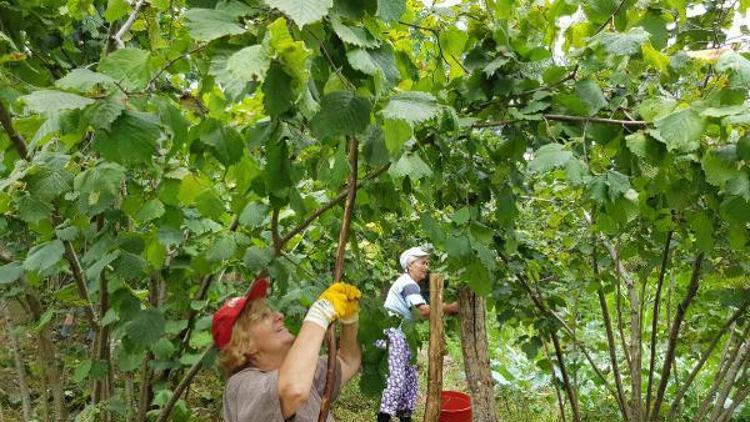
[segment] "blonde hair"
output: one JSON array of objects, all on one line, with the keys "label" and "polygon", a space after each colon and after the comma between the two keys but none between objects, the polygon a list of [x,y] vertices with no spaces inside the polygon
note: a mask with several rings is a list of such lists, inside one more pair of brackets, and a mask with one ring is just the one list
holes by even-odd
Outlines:
[{"label": "blonde hair", "polygon": [[233,326],[231,338],[230,342],[220,351],[218,357],[219,365],[226,377],[230,377],[236,373],[252,364],[252,357],[256,350],[255,340],[252,333],[252,325],[256,322],[261,319],[267,307],[264,299],[259,299],[253,301],[240,315]]}]

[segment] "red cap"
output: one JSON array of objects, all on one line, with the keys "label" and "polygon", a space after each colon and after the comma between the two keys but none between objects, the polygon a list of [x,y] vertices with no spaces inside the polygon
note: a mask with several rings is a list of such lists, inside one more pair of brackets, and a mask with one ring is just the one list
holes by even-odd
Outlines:
[{"label": "red cap", "polygon": [[223,349],[230,341],[234,324],[247,304],[255,300],[266,297],[269,285],[268,279],[264,277],[262,278],[257,278],[252,284],[248,292],[245,296],[235,297],[228,299],[224,304],[214,315],[211,329],[214,342],[219,350]]}]

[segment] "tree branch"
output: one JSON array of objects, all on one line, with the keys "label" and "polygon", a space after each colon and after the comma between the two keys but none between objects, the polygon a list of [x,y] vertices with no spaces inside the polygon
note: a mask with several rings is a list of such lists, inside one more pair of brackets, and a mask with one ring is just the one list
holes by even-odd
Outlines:
[{"label": "tree branch", "polygon": [[[398,23],[409,27],[425,31],[432,33],[435,38],[436,45],[437,45],[440,58],[448,65],[450,66],[450,63],[444,53],[441,43],[440,38],[440,34],[441,30],[436,28],[432,28],[410,23],[399,20]],[[466,74],[470,74],[471,73],[458,59],[451,55],[451,57],[455,63],[459,65]]]},{"label": "tree branch", "polygon": [[699,361],[693,369],[685,382],[681,387],[673,399],[667,419],[668,420],[672,420],[676,415],[677,409],[681,400],[686,393],[699,372],[710,356],[724,335],[737,320],[744,315],[750,305],[750,301],[747,301],[741,306],[719,330],[717,334]]},{"label": "tree branch", "polygon": [[558,338],[555,332],[551,330],[550,335],[554,347],[556,358],[557,358],[563,380],[565,390],[569,400],[570,401],[573,414],[573,421],[578,422],[581,420],[577,398],[571,386],[565,363],[561,346]]},{"label": "tree branch", "polygon": [[134,23],[136,19],[138,12],[145,2],[145,0],[137,0],[133,8],[133,10],[126,21],[116,34],[115,33],[114,40],[118,47],[122,48],[124,45],[122,38],[130,29]]},{"label": "tree branch", "polygon": [[26,142],[22,135],[17,132],[13,126],[11,116],[8,110],[1,100],[0,103],[0,123],[8,135],[14,147],[22,159],[29,161],[30,159]]},{"label": "tree branch", "polygon": [[[324,213],[346,199],[348,194],[348,187],[347,189],[339,193],[336,197],[325,204],[320,208],[314,212],[303,221],[292,229],[286,235],[281,238],[282,247],[295,236],[300,233],[319,217]],[[389,163],[374,170],[360,180],[360,184],[378,176],[389,168]]]},{"label": "tree branch", "polygon": [[[646,127],[648,123],[646,121],[636,120],[624,120],[595,117],[572,116],[568,115],[552,114],[543,114],[542,117],[547,120],[583,123],[600,123],[628,126]],[[518,120],[500,120],[498,121],[489,121],[476,123],[471,126],[473,128],[483,128],[490,127],[505,126],[509,124],[518,122]]]},{"label": "tree branch", "polygon": [[280,256],[283,244],[280,238],[278,222],[279,222],[279,215],[280,211],[278,207],[275,207],[272,212],[271,223],[271,230],[272,240],[274,252],[274,256]]},{"label": "tree branch", "polygon": [[708,411],[710,405],[713,401],[714,397],[724,380],[730,368],[741,348],[743,339],[746,338],[750,329],[750,325],[748,325],[741,337],[739,342],[736,347],[732,350],[731,345],[734,336],[734,332],[731,332],[727,344],[725,345],[723,353],[715,374],[714,379],[697,413],[693,419],[693,422],[703,421],[705,416]]},{"label": "tree branch", "polygon": [[543,299],[539,293],[534,291],[528,283],[523,278],[519,277],[518,278],[529,294],[534,304],[542,314],[552,317],[560,325],[576,346],[578,346],[586,358],[595,373],[602,381],[605,387],[617,401],[617,394],[601,371],[599,370],[585,345],[576,339],[573,331],[563,319],[552,310],[547,307]]},{"label": "tree branch", "polygon": [[87,283],[80,262],[71,242],[69,241],[64,241],[65,251],[65,255],[67,260],[71,267],[78,291],[79,295],[85,302],[84,310],[92,329],[98,327],[98,317],[90,298],[88,291]]},{"label": "tree branch", "polygon": [[[630,413],[628,409],[625,393],[622,384],[622,380],[619,368],[619,364],[617,358],[615,341],[607,303],[603,288],[598,288],[597,293],[602,314],[604,321],[607,338],[609,353],[615,381],[616,395],[617,402],[625,422],[630,420]],[[592,267],[596,280],[600,280],[596,250],[596,245],[594,241],[592,256]]]},{"label": "tree branch", "polygon": [[674,232],[670,230],[667,235],[663,251],[660,271],[658,279],[653,308],[651,337],[650,344],[650,356],[647,388],[646,411],[645,419],[648,420],[652,395],[653,378],[655,366],[656,352],[657,332],[660,313],[659,309],[660,305],[662,288],[668,262],[671,240]]},{"label": "tree branch", "polygon": [[668,345],[663,364],[660,381],[653,407],[651,411],[652,418],[657,417],[661,406],[669,379],[672,360],[674,356],[680,329],[687,311],[697,293],[699,285],[701,265],[705,255],[701,252],[694,260],[692,273],[690,283],[685,297],[678,307],[675,315],[675,319],[671,327]]},{"label": "tree branch", "polygon": [[153,83],[168,69],[177,62],[188,57],[193,54],[202,50],[206,48],[207,44],[201,44],[190,50],[171,60],[160,69],[149,81],[146,85],[147,89],[152,88]]},{"label": "tree branch", "polygon": [[213,349],[213,345],[206,348],[196,363],[194,363],[176,388],[169,401],[161,411],[156,422],[162,422],[166,421],[174,406],[187,388],[191,384],[193,379],[200,369],[204,359]]}]

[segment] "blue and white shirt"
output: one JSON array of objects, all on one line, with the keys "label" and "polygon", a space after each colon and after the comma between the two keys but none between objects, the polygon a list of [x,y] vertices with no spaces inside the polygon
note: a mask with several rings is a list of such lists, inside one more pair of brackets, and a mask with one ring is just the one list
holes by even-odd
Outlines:
[{"label": "blue and white shirt", "polygon": [[414,317],[412,313],[412,307],[427,304],[421,293],[419,285],[408,273],[404,273],[393,283],[389,290],[385,301],[384,306],[390,315],[397,315],[407,321],[414,321]]}]

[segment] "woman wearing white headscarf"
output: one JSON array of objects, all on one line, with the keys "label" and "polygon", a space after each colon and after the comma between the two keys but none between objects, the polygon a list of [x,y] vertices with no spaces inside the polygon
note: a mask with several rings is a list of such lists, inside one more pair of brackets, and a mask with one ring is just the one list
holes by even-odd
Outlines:
[{"label": "woman wearing white headscarf", "polygon": [[[386,382],[386,387],[382,394],[378,422],[390,421],[392,416],[397,416],[401,422],[411,421],[411,416],[415,408],[418,389],[416,367],[411,362],[412,352],[400,327],[385,329],[386,341],[380,341],[379,346],[386,346],[388,353],[388,365],[389,373]],[[400,264],[404,272],[391,286],[384,304],[386,311],[393,316],[397,316],[403,321],[411,322],[415,320],[413,311],[417,311],[422,317],[428,317],[430,313],[430,307],[422,295],[418,282],[426,277],[429,266],[429,253],[418,247],[412,247],[403,252],[400,257]],[[458,306],[456,302],[444,305],[445,314],[457,314]]]}]

